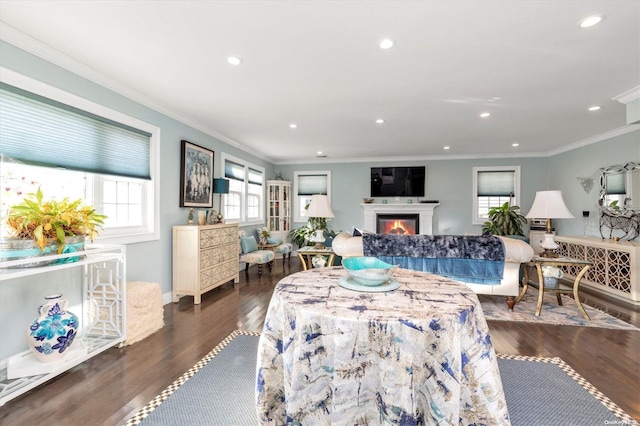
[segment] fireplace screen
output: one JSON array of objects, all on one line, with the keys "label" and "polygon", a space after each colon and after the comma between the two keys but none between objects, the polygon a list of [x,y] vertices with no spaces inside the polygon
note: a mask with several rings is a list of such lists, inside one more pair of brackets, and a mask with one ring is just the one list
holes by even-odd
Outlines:
[{"label": "fireplace screen", "polygon": [[376,217],[376,232],[383,234],[417,234],[419,229],[419,214],[378,214]]}]

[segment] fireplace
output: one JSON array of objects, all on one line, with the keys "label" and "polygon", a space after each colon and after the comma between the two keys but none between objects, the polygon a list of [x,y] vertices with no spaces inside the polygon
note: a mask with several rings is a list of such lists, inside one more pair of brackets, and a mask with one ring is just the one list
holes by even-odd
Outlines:
[{"label": "fireplace", "polygon": [[433,220],[434,208],[440,204],[436,201],[430,202],[410,203],[368,203],[361,204],[364,210],[364,229],[372,232],[377,229],[376,219],[378,215],[418,215],[420,220],[416,224],[417,231],[414,233],[425,235],[432,235],[433,231]]},{"label": "fireplace", "polygon": [[419,214],[376,214],[376,232],[382,234],[409,234],[413,235],[418,234],[419,229]]}]

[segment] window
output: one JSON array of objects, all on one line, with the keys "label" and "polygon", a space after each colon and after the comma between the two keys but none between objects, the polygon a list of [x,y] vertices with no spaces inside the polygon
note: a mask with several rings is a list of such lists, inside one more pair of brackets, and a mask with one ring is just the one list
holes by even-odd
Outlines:
[{"label": "window", "polygon": [[42,188],[46,198],[61,198],[80,199],[108,217],[98,238],[101,243],[129,243],[159,239],[158,159],[160,131],[157,127],[1,67],[0,96],[0,113],[3,118],[0,124],[1,149],[3,154],[0,178],[2,182],[2,214],[26,195]]},{"label": "window", "polygon": [[294,199],[294,222],[306,222],[308,218],[304,216],[306,209],[311,200],[313,194],[326,194],[331,199],[331,171],[312,171],[308,172],[294,172],[294,193],[296,196]]},{"label": "window", "polygon": [[264,223],[264,179],[265,173],[264,168],[254,165],[243,160],[222,152],[222,163],[224,171],[224,177],[229,180],[229,193],[223,196],[223,215],[227,221],[238,222],[243,225]]},{"label": "window", "polygon": [[518,205],[520,190],[520,166],[503,166],[501,167],[473,167],[473,219],[472,223],[476,225],[482,225],[488,218],[488,213],[491,208],[499,206],[509,201],[511,205]]}]

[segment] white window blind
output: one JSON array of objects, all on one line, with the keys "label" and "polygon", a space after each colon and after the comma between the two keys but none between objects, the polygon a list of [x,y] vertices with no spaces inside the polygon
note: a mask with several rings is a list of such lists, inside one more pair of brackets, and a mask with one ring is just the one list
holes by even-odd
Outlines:
[{"label": "white window blind", "polygon": [[520,166],[489,166],[487,167],[473,167],[473,210],[472,223],[476,225],[481,225],[487,220],[489,211],[491,208],[500,206],[509,201],[513,205],[517,205],[519,199],[520,189]]},{"label": "white window blind", "polygon": [[117,122],[10,85],[0,82],[0,127],[1,150],[4,155],[28,164],[67,169],[99,174],[146,179],[151,179],[150,158],[151,134]]},{"label": "white window blind", "polygon": [[479,171],[477,177],[477,196],[508,196],[514,194],[515,190],[514,187],[514,171]]},{"label": "white window blind", "polygon": [[298,195],[304,195],[327,194],[328,179],[326,174],[311,175],[313,174],[302,175],[302,174],[298,176]]},{"label": "white window blind", "polygon": [[231,161],[226,159],[225,164],[225,177],[231,179],[242,181],[244,181],[245,177],[245,166]]},{"label": "white window blind", "polygon": [[607,195],[621,195],[626,194],[626,184],[625,186],[626,174],[624,173],[618,173],[614,174],[606,175],[606,184],[605,191]]}]

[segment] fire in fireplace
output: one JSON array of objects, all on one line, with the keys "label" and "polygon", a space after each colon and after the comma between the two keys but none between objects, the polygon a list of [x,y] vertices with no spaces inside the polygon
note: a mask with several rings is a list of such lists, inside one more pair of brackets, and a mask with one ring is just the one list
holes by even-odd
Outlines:
[{"label": "fire in fireplace", "polygon": [[417,234],[419,229],[419,214],[376,214],[376,232],[383,234]]}]

